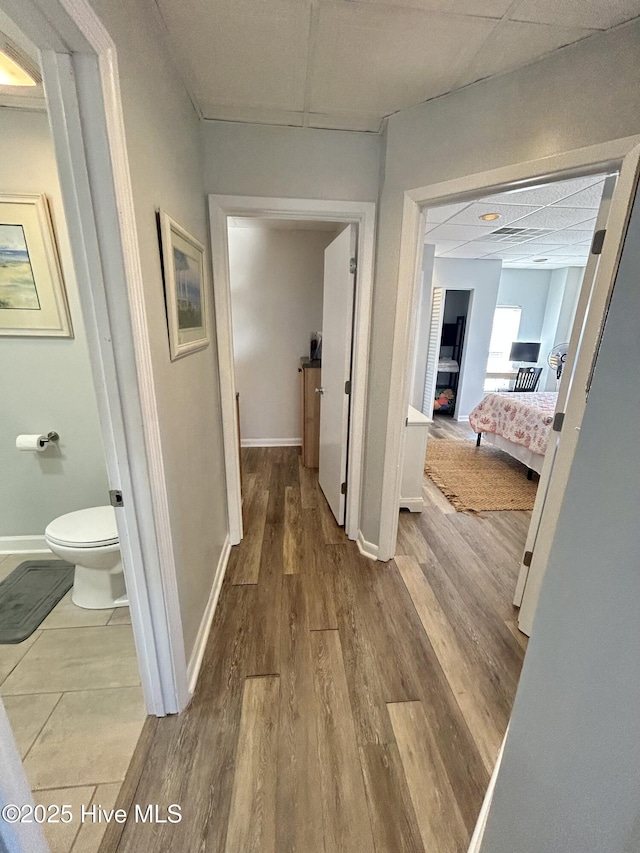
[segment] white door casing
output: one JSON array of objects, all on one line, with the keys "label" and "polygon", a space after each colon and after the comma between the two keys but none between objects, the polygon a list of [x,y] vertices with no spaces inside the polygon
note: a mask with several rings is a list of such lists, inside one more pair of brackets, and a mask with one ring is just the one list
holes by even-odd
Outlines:
[{"label": "white door casing", "polygon": [[345,530],[349,539],[356,540],[362,553],[374,559],[377,555],[376,544],[365,541],[360,531],[360,518],[369,355],[376,205],[369,202],[330,201],[313,199],[210,195],[209,202],[212,248],[215,321],[220,371],[221,404],[230,537],[232,544],[242,539],[242,507],[238,460],[236,407],[233,363],[234,359],[228,254],[227,218],[235,216],[356,223],[358,228],[358,287],[356,291],[353,330],[353,368],[350,423],[349,462],[347,474],[348,488],[345,513]]},{"label": "white door casing", "polygon": [[[579,295],[570,335],[567,357],[558,388],[556,412],[561,413],[565,412],[569,390],[574,378],[575,365],[582,339],[586,319],[594,287],[600,256],[590,253]],[[530,570],[524,554],[533,553],[547,499],[549,485],[561,436],[560,432],[552,431],[549,438],[539,482],[530,524],[525,545],[513,602],[515,606],[520,607]],[[612,176],[606,181],[594,231],[595,232],[606,227],[613,193],[617,180],[617,176]],[[546,512],[551,512],[552,508],[551,503]]]},{"label": "white door casing", "polygon": [[618,180],[608,179],[595,230],[607,229],[601,255],[590,254],[571,335],[568,357],[560,384],[557,411],[565,413],[561,433],[552,433],[556,440],[547,450],[541,477],[545,490],[536,502],[525,548],[533,553],[530,566],[521,565],[516,596],[521,592],[521,603],[517,627],[530,637],[540,591],[550,553],[559,514],[574,457],[586,404],[591,373],[596,358],[616,275],[638,176],[638,156],[623,163]]},{"label": "white door casing", "polygon": [[39,47],[61,189],[78,283],[102,430],[110,486],[123,492],[124,506],[118,510],[118,528],[132,615],[133,628],[147,710],[159,716],[181,710],[189,701],[186,664],[161,445],[142,277],[115,45],[88,0],[1,0],[0,5],[30,40]]},{"label": "white door casing", "polygon": [[[389,560],[395,555],[398,520],[397,508],[400,495],[401,461],[403,457],[404,425],[409,395],[410,361],[415,349],[416,306],[420,280],[420,265],[418,261],[424,237],[426,207],[473,200],[487,195],[590,174],[604,174],[621,170],[609,224],[609,232],[600,261],[600,282],[612,281],[632,195],[640,148],[640,135],[602,143],[543,158],[491,170],[405,191],[403,204],[396,305],[390,371],[389,395],[384,456],[378,552],[378,560]],[[591,321],[599,328],[608,294],[600,292],[591,312]],[[587,359],[589,373],[591,359]]]},{"label": "white door casing", "polygon": [[320,424],[319,484],[339,525],[345,523],[345,498],[343,483],[346,489],[350,396],[346,391],[345,383],[351,381],[352,337],[354,297],[355,290],[356,226],[352,224],[346,227],[325,250],[323,304],[322,349],[322,387],[316,392],[321,394]]}]

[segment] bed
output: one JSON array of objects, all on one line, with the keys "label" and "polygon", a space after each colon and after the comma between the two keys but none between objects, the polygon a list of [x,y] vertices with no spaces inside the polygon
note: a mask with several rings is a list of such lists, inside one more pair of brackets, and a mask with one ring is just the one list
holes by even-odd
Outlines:
[{"label": "bed", "polygon": [[557,401],[557,392],[537,392],[517,393],[505,392],[488,394],[483,400],[469,415],[469,421],[473,430],[487,442],[504,451],[524,464],[531,470],[541,473],[543,463]]}]

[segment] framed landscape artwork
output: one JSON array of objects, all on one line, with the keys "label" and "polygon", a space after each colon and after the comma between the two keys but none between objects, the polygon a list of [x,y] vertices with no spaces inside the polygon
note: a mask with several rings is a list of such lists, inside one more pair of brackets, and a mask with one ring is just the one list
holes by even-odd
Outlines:
[{"label": "framed landscape artwork", "polygon": [[160,231],[164,274],[171,361],[205,347],[209,344],[209,333],[207,319],[207,282],[204,246],[163,211],[159,211]]},{"label": "framed landscape artwork", "polygon": [[1,194],[0,199],[0,335],[12,336],[72,337],[72,329],[49,208],[44,195],[11,195]]}]

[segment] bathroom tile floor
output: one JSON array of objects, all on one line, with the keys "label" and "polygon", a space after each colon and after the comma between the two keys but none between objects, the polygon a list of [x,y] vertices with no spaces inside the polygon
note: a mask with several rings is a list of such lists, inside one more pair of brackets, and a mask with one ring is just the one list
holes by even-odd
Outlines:
[{"label": "bathroom tile floor", "polygon": [[[107,825],[80,821],[81,807],[90,808],[93,804],[112,809],[146,718],[128,607],[99,611],[84,610],[73,605],[69,591],[29,639],[17,645],[0,645],[0,692],[32,787],[35,803],[70,805],[75,819],[69,824],[51,824],[44,827],[52,853],[96,853]],[[0,582],[23,561],[48,555],[38,554],[0,555]]]}]

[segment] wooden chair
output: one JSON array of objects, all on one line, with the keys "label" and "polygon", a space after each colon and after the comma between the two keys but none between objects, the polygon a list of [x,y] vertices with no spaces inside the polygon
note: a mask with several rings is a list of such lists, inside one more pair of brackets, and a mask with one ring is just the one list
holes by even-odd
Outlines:
[{"label": "wooden chair", "polygon": [[518,371],[513,390],[513,392],[535,392],[539,382],[542,371],[542,367],[521,367]]}]

